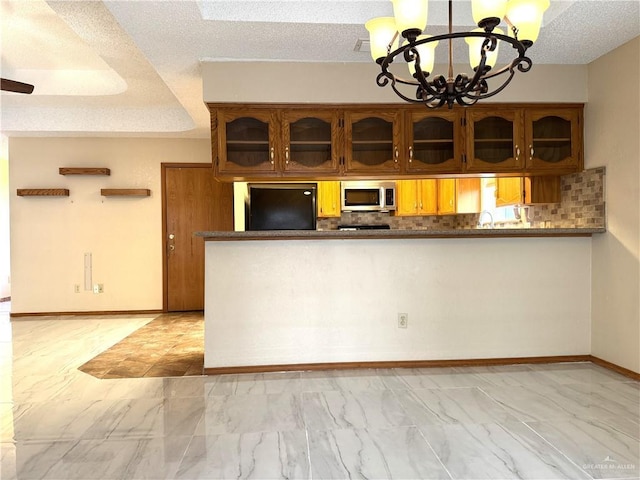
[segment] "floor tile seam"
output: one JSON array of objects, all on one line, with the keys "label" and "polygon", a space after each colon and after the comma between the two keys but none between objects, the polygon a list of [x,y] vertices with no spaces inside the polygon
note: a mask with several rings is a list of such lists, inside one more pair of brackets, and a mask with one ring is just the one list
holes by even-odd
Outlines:
[{"label": "floor tile seam", "polygon": [[[406,418],[410,419],[413,423],[411,424],[417,428],[419,425],[416,418],[410,414],[398,396],[397,391],[391,390],[392,393],[395,398],[397,403],[400,407],[404,413]],[[437,420],[438,418],[439,423],[445,423],[440,421],[440,419],[437,414],[433,411],[426,405],[422,402],[422,399],[419,399],[422,407],[423,405],[427,412],[433,415]]]},{"label": "floor tile seam", "polygon": [[[571,458],[549,440],[547,439],[540,433],[532,427],[529,423],[542,423],[542,421],[522,421],[521,423],[530,430],[544,442],[547,444],[582,472],[586,474],[590,479],[594,479],[594,477],[571,459]],[[597,480],[602,480],[601,478]]]},{"label": "floor tile seam", "polygon": [[414,427],[418,430],[418,432],[425,442],[435,457],[449,477],[451,479],[455,479],[450,471],[446,466],[429,441],[422,430],[419,426]]},{"label": "floor tile seam", "polygon": [[311,459],[310,446],[309,431],[306,427],[304,430],[305,435],[306,449],[306,456],[308,464],[308,476],[309,480],[313,480],[313,472]]},{"label": "floor tile seam", "polygon": [[[598,418],[593,417],[584,421],[591,422],[596,422],[609,428],[614,431],[627,437],[636,442],[640,442],[640,433],[638,438],[632,436],[609,423],[609,419],[616,417]],[[640,462],[640,457],[639,460]]]},{"label": "floor tile seam", "polygon": [[511,411],[503,404],[499,401],[493,397],[487,392],[483,389],[485,388],[478,387],[478,388],[482,393],[484,395],[492,402],[496,404],[503,411],[508,415],[518,420],[519,421],[524,421]]}]

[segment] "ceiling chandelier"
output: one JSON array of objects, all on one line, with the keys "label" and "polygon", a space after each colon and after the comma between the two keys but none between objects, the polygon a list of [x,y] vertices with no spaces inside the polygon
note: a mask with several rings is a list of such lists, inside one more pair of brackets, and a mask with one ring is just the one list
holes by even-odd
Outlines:
[{"label": "ceiling chandelier", "polygon": [[[544,11],[549,7],[550,0],[471,0],[472,14],[478,29],[462,32],[453,32],[452,11],[453,0],[448,1],[448,33],[434,36],[424,34],[427,24],[428,0],[392,0],[394,17],[380,17],[369,20],[365,25],[370,34],[371,55],[381,69],[376,80],[378,85],[382,87],[390,84],[395,93],[405,101],[415,103],[424,103],[427,107],[436,108],[446,105],[451,109],[455,103],[466,106],[498,94],[510,83],[516,71],[526,72],[531,69],[532,63],[525,53],[538,37]],[[474,72],[471,76],[460,74],[454,77],[453,66],[453,40],[465,39],[469,50],[469,60]],[[435,49],[440,41],[448,41],[448,77],[433,74]],[[516,56],[510,63],[495,69],[500,42],[514,48]],[[395,75],[388,69],[398,56],[406,62],[412,79],[405,79]],[[502,80],[501,84],[491,92],[487,81],[493,78]],[[400,89],[406,90],[410,87],[416,87],[415,97],[406,96]],[[508,27],[507,34],[498,27],[503,20]],[[399,46],[399,36],[404,37],[404,42]]]}]

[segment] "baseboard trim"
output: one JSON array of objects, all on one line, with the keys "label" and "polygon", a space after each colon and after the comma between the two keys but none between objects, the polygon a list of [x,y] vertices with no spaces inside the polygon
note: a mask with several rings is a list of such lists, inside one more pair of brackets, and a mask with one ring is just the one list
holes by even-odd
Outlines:
[{"label": "baseboard trim", "polygon": [[161,309],[155,310],[128,310],[106,311],[78,311],[56,312],[26,312],[10,313],[10,318],[40,317],[45,316],[86,316],[109,315],[126,315],[149,314],[161,314],[165,312]]},{"label": "baseboard trim", "polygon": [[565,356],[525,357],[501,358],[465,359],[443,360],[424,360],[353,362],[341,362],[294,364],[239,366],[205,368],[204,375],[214,375],[248,373],[259,373],[289,371],[322,370],[362,369],[381,368],[425,368],[446,367],[479,366],[513,365],[518,364],[536,364],[570,362],[584,362],[591,361],[591,355],[571,355]]},{"label": "baseboard trim", "polygon": [[640,381],[640,373],[635,372],[597,357],[590,355],[590,361],[593,363],[616,372],[637,381]]}]

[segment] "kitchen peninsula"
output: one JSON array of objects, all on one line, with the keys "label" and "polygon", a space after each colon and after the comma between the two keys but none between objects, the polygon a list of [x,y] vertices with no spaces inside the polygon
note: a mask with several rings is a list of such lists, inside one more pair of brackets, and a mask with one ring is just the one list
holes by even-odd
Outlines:
[{"label": "kitchen peninsula", "polygon": [[[384,231],[199,232],[205,239],[205,372],[212,373],[239,370],[252,371],[349,365],[376,362],[586,355],[590,352],[590,236],[604,228],[551,229],[486,229],[446,231]],[[408,316],[407,328],[399,328],[398,316],[402,313]]]}]

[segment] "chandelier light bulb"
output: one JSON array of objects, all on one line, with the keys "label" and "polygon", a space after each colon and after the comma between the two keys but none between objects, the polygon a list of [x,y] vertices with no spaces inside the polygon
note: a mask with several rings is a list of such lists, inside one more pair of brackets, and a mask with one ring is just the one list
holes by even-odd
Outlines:
[{"label": "chandelier light bulb", "polygon": [[379,59],[386,57],[388,53],[387,49],[392,42],[391,51],[395,50],[398,46],[398,39],[393,40],[397,32],[395,20],[393,17],[377,17],[366,22],[365,27],[369,32],[370,38],[370,49],[373,60],[379,63]]},{"label": "chandelier light bulb", "polygon": [[507,0],[472,0],[472,15],[475,23],[479,26],[481,26],[482,21],[486,19],[497,19],[498,24],[504,18],[507,8]]},{"label": "chandelier light bulb", "polygon": [[[416,46],[420,60],[420,66],[422,71],[431,74],[433,71],[435,59],[435,49],[439,42],[437,41],[433,41]],[[416,72],[415,66],[415,62],[408,62],[407,65],[412,78]],[[421,35],[417,37],[416,42],[431,37],[431,35]]]},{"label": "chandelier light bulb", "polygon": [[[475,69],[480,65],[482,46],[485,40],[485,37],[466,37],[465,40],[469,47],[469,61],[472,68]],[[496,66],[498,56],[499,42],[496,45],[495,50],[486,52],[486,58],[485,65],[492,68]],[[498,28],[494,28],[492,32],[501,35],[505,32]],[[483,28],[478,28],[471,31],[473,32],[483,32]]]},{"label": "chandelier light bulb", "polygon": [[423,32],[426,28],[428,15],[428,0],[391,0],[393,4],[393,8],[397,30],[403,37],[408,38],[408,34],[412,34],[416,36]]},{"label": "chandelier light bulb", "polygon": [[[542,22],[543,13],[550,7],[550,0],[508,0],[506,15],[512,25],[518,29],[517,38],[522,42],[531,42],[531,45],[537,40]],[[509,35],[514,37],[514,32],[510,30]]]}]

